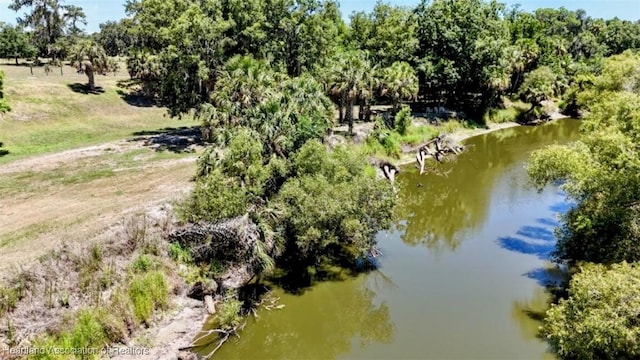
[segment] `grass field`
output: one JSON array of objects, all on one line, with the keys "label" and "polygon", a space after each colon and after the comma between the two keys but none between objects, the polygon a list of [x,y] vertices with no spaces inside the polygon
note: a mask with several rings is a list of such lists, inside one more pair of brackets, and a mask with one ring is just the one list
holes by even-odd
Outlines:
[{"label": "grass field", "polygon": [[[98,76],[95,83],[103,89],[99,94],[82,93],[87,78],[68,66],[63,68],[63,76],[57,67],[47,76],[42,67],[33,67],[33,77],[29,66],[0,65],[6,76],[6,94],[12,108],[11,112],[0,115],[0,141],[9,153],[0,157],[0,270],[29,262],[63,242],[88,242],[120,220],[125,214],[179,198],[190,189],[190,180],[194,174],[198,147],[187,146],[186,151],[162,151],[164,145],[153,140],[169,133],[166,128],[191,127],[196,124],[189,118],[178,120],[166,116],[166,110],[129,96],[127,90],[118,87],[118,81],[128,79],[128,74],[122,70],[117,76]],[[177,138],[192,140],[187,136],[178,134]]]},{"label": "grass field", "polygon": [[118,81],[128,79],[128,74],[123,69],[115,76],[98,76],[95,83],[104,91],[96,94],[87,94],[82,91],[87,80],[85,75],[77,74],[74,68],[66,66],[62,70],[64,75],[60,75],[60,68],[54,68],[48,76],[42,67],[33,67],[33,77],[29,67],[4,64],[0,67],[6,74],[6,95],[12,108],[11,112],[0,115],[0,141],[10,153],[0,158],[0,164],[30,156],[103,143],[132,136],[139,132],[162,129],[166,127],[193,126],[195,122],[191,118],[175,119],[166,116],[166,110],[130,96],[128,91],[117,86]]}]

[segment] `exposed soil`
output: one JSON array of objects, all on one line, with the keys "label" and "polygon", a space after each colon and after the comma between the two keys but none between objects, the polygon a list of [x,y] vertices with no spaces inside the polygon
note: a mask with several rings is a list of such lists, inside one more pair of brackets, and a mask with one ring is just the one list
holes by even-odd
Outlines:
[{"label": "exposed soil", "polygon": [[[114,168],[112,176],[64,186],[54,186],[46,187],[36,193],[0,194],[0,272],[7,276],[7,269],[29,263],[39,256],[59,246],[63,240],[70,243],[84,242],[97,236],[110,226],[120,221],[126,214],[145,211],[155,205],[174,201],[181,198],[191,190],[197,156],[194,152],[175,159],[154,161],[135,168]],[[47,172],[57,170],[81,161],[99,161],[101,156],[132,151],[149,147],[155,151],[159,143],[154,141],[159,135],[167,138],[166,134],[139,137],[134,141],[126,140],[19,160],[0,166],[0,176]],[[192,146],[183,147],[194,151],[199,145],[195,140]]]},{"label": "exposed soil", "polygon": [[[196,300],[185,297],[177,297],[174,304],[175,310],[170,314],[166,315],[160,323],[153,327],[142,332],[137,338],[145,338],[151,340],[149,352],[143,355],[136,356],[136,359],[143,360],[175,360],[183,347],[187,347],[201,330],[208,316],[201,301]],[[115,360],[131,360],[131,355],[119,355],[111,358]],[[185,358],[196,358],[193,356],[185,354]]]}]

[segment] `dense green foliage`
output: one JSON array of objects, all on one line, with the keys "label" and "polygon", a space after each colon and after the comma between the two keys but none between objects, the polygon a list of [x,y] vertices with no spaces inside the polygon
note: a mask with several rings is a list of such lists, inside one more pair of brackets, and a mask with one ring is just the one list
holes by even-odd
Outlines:
[{"label": "dense green foliage", "polygon": [[574,261],[588,261],[609,263],[623,261],[640,261],[640,231],[638,225],[640,218],[638,203],[640,199],[640,179],[638,175],[640,168],[640,130],[640,76],[638,72],[640,59],[639,55],[623,54],[607,60],[601,75],[594,79],[594,87],[578,97],[590,99],[589,114],[583,121],[581,141],[565,146],[553,146],[534,153],[529,171],[534,182],[540,187],[549,182],[564,181],[563,187],[570,199],[578,203],[565,216],[559,239],[556,255],[559,259]]},{"label": "dense green foliage", "polygon": [[[639,46],[640,24],[616,20],[607,21],[590,18],[582,11],[543,9],[530,13],[492,1],[468,0],[422,2],[415,8],[400,7],[378,2],[371,13],[353,13],[348,27],[341,19],[337,4],[333,1],[303,0],[253,0],[240,3],[229,0],[173,0],[166,2],[140,0],[127,3],[129,18],[105,27],[103,40],[111,53],[121,52],[123,47],[129,47],[136,60],[130,66],[131,76],[145,85],[145,94],[154,96],[169,107],[172,115],[178,115],[200,107],[204,103],[215,103],[219,74],[235,56],[249,56],[278,72],[295,77],[308,73],[323,85],[324,91],[340,109],[340,120],[352,126],[355,106],[360,105],[359,120],[370,120],[370,104],[389,102],[397,112],[400,101],[417,100],[431,106],[443,106],[462,111],[479,122],[487,109],[502,107],[502,95],[519,94],[534,102],[547,97],[561,98],[585,75],[598,70],[602,57]],[[529,79],[526,89],[520,89],[525,79]],[[554,90],[549,93],[549,80]],[[527,75],[540,67],[538,72]]]},{"label": "dense green foliage", "polygon": [[[640,311],[639,271],[640,251],[640,144],[640,55],[628,51],[605,60],[598,76],[583,76],[572,90],[572,106],[588,111],[581,125],[581,140],[568,145],[554,145],[534,153],[528,170],[534,184],[540,188],[551,182],[559,182],[574,206],[563,215],[561,227],[557,230],[558,241],[555,253],[556,260],[566,262],[570,265],[581,264],[579,273],[574,275],[569,285],[567,299],[563,299],[549,310],[544,321],[543,333],[561,357],[573,359],[631,359],[640,356],[638,315]],[[584,260],[595,264],[583,264]]]},{"label": "dense green foliage", "polygon": [[556,92],[554,88],[556,81],[556,76],[550,68],[546,66],[542,66],[525,75],[524,81],[520,88],[520,96],[523,101],[530,103],[534,106],[538,106],[543,101],[552,98]]},{"label": "dense green foliage", "polygon": [[115,21],[110,21],[100,24],[100,31],[95,36],[96,41],[103,47],[109,56],[124,56],[128,55],[130,49],[134,42],[134,39],[130,33],[130,20],[126,19],[123,19],[117,22]]},{"label": "dense green foliage", "polygon": [[376,180],[375,173],[362,160],[359,155],[346,148],[337,148],[330,152],[326,150],[325,146],[316,141],[310,141],[302,148],[293,160],[293,176],[285,182],[275,201],[275,208],[284,211],[279,223],[285,236],[289,241],[287,249],[291,261],[305,260],[309,262],[317,261],[327,254],[343,261],[342,265],[349,265],[358,259],[364,259],[375,245],[374,236],[377,232],[390,226],[391,213],[395,200],[388,183]]},{"label": "dense green foliage", "polygon": [[4,72],[0,70],[0,113],[6,112],[11,110],[11,109],[6,98],[5,97],[3,87],[4,89],[5,81],[5,76]]},{"label": "dense green foliage", "polygon": [[26,10],[23,17],[18,18],[18,23],[21,27],[30,29],[30,34],[31,44],[37,48],[40,56],[51,57],[55,59],[58,57],[64,57],[64,44],[66,41],[65,36],[72,38],[82,35],[82,31],[79,27],[80,23],[86,25],[86,16],[81,7],[72,5],[63,5],[61,0],[12,0],[8,8],[15,11]]},{"label": "dense green foliage", "polygon": [[550,309],[544,322],[543,333],[560,356],[573,359],[637,359],[640,355],[640,323],[638,317],[640,306],[640,265],[621,263],[609,267],[601,265],[588,264],[581,267],[580,272],[574,275],[569,285],[569,298],[561,301]]},{"label": "dense green foliage", "polygon": [[419,52],[422,56],[418,63],[421,76],[421,93],[447,105],[469,111],[472,116],[481,115],[488,106],[496,104],[499,92],[506,82],[507,71],[506,50],[509,44],[509,34],[508,23],[502,20],[501,15],[504,10],[504,6],[494,1],[488,3],[478,0],[464,1],[436,1],[432,2],[422,1],[417,9],[418,23]]},{"label": "dense green foliage", "polygon": [[247,128],[241,127],[232,133],[230,142],[223,155],[212,155],[201,160],[201,167],[206,166],[202,162],[207,161],[208,172],[202,171],[193,193],[182,209],[183,217],[191,222],[204,221],[215,222],[249,213],[254,221],[259,225],[263,243],[273,244],[271,255],[284,267],[304,267],[317,264],[325,260],[349,267],[366,258],[375,245],[373,238],[376,232],[389,226],[394,199],[391,187],[388,183],[377,180],[374,172],[359,154],[342,147],[329,152],[325,146],[316,140],[306,141],[300,149],[286,157],[279,156],[271,148],[262,145],[258,133]]},{"label": "dense green foliage", "polygon": [[37,49],[33,46],[32,46],[26,33],[22,31],[18,28],[7,24],[0,23],[0,58],[14,58],[17,65],[19,58],[31,58],[36,55]]},{"label": "dense green foliage", "polygon": [[350,15],[350,29],[348,37],[348,42],[351,47],[369,52],[373,56],[373,61],[383,67],[387,67],[396,61],[414,62],[418,48],[417,23],[412,9],[394,6],[378,1],[372,13],[357,12]]}]

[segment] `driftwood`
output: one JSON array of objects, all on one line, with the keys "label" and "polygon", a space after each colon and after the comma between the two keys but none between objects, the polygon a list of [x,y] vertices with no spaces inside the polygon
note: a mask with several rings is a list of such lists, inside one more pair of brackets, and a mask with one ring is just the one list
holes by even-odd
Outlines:
[{"label": "driftwood", "polygon": [[184,248],[188,250],[193,260],[197,263],[209,263],[213,260],[224,267],[225,271],[214,278],[223,288],[230,289],[238,288],[250,281],[256,274],[253,265],[257,260],[257,254],[256,247],[261,246],[266,246],[266,251],[270,253],[273,244],[260,245],[260,233],[258,227],[246,215],[214,224],[209,223],[195,224],[190,224],[169,235],[169,241],[178,243]]},{"label": "driftwood", "polygon": [[190,224],[183,228],[169,235],[169,241],[178,243],[182,246],[187,248],[195,262],[201,262],[213,259],[223,262],[241,262],[247,260],[253,252],[254,247],[260,236],[258,228],[247,215],[213,224],[209,223],[195,224]]},{"label": "driftwood", "polygon": [[217,333],[219,341],[216,347],[210,352],[204,356],[204,359],[211,359],[213,356],[232,335],[234,335],[239,338],[240,338],[239,332],[243,330],[246,324],[245,321],[242,325],[238,325],[230,329],[214,329],[206,331],[199,336],[191,342],[188,346],[180,348],[179,351],[191,351],[195,348],[199,346],[198,343],[208,337]]},{"label": "driftwood", "polygon": [[400,173],[399,172],[399,169],[394,165],[390,163],[385,161],[386,162],[381,162],[380,166],[379,166],[383,173],[385,177],[386,178],[392,183],[390,184],[394,184],[396,174]]},{"label": "driftwood", "polygon": [[[425,169],[427,159],[432,158],[441,163],[446,158],[448,154],[458,155],[464,151],[464,146],[459,143],[447,135],[442,135],[433,139],[419,147],[416,154],[416,159],[420,169],[420,174],[423,174]],[[438,173],[436,169],[431,169],[433,172]]]},{"label": "driftwood", "polygon": [[387,161],[371,157],[369,160],[371,165],[376,168],[380,170],[380,173],[388,180],[393,184],[395,180],[395,177],[400,171],[398,167]]}]

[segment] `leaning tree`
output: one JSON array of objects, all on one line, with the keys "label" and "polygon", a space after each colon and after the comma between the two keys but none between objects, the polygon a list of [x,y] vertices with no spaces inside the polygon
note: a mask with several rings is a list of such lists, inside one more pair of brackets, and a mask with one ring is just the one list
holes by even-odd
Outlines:
[{"label": "leaning tree", "polygon": [[79,42],[72,48],[71,53],[72,64],[80,71],[84,72],[88,78],[88,86],[91,91],[95,90],[95,74],[105,75],[109,71],[112,66],[112,61],[107,55],[103,47],[93,40],[84,40]]}]

